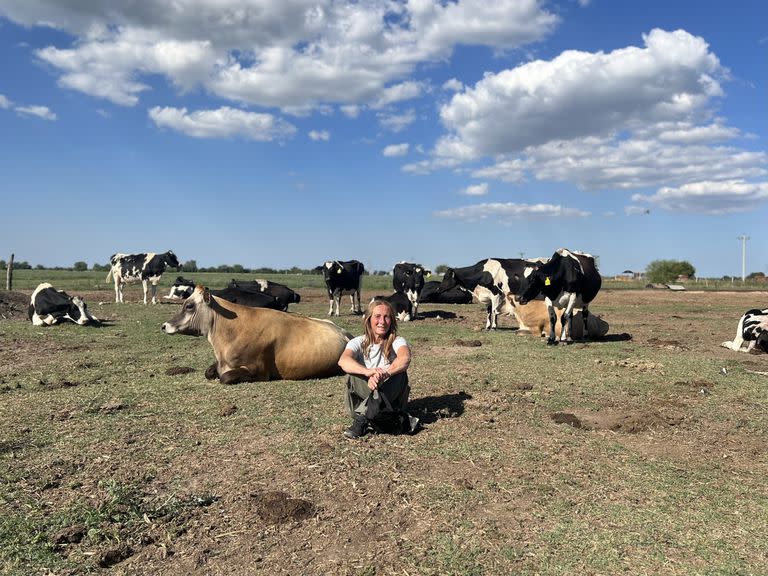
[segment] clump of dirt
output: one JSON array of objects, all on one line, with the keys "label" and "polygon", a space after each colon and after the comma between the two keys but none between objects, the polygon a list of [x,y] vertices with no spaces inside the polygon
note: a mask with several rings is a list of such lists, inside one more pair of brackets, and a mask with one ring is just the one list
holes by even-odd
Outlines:
[{"label": "clump of dirt", "polygon": [[0,320],[28,320],[28,311],[30,300],[30,296],[21,292],[15,291],[0,291]]},{"label": "clump of dirt", "polygon": [[99,411],[103,413],[110,414],[114,413],[118,411],[126,408],[126,405],[118,400],[113,399],[104,403],[99,407]]},{"label": "clump of dirt", "polygon": [[56,545],[60,545],[70,543],[79,543],[84,537],[86,533],[86,527],[82,524],[71,525],[60,530],[51,536],[51,541]]},{"label": "clump of dirt", "polygon": [[663,416],[655,412],[618,412],[604,411],[596,412],[577,410],[552,413],[551,417],[554,422],[560,424],[567,424],[575,428],[594,431],[599,430],[607,430],[624,433],[638,433],[653,428],[672,426],[681,423],[681,417]]},{"label": "clump of dirt", "polygon": [[453,341],[454,346],[473,347],[478,347],[482,346],[482,342],[479,340],[467,340],[457,339]]},{"label": "clump of dirt", "polygon": [[648,344],[658,347],[662,349],[674,351],[679,351],[688,350],[689,348],[680,342],[676,340],[668,340],[653,338],[653,337],[648,339]]},{"label": "clump of dirt", "polygon": [[236,405],[232,404],[228,404],[221,407],[219,414],[223,417],[225,417],[233,415],[238,409]]},{"label": "clump of dirt", "polygon": [[650,371],[662,369],[664,364],[653,362],[641,361],[635,361],[628,358],[616,361],[614,360],[610,361],[610,365],[619,367],[632,368],[641,371]]},{"label": "clump of dirt", "polygon": [[286,493],[278,491],[263,492],[255,493],[251,495],[255,502],[256,512],[259,517],[265,522],[269,524],[284,524],[291,521],[301,521],[314,516],[316,512],[314,504],[306,500],[289,497]]},{"label": "clump of dirt", "polygon": [[188,367],[174,366],[176,367],[171,367],[166,370],[165,374],[170,376],[177,375],[186,374],[194,372],[195,370],[194,368]]}]

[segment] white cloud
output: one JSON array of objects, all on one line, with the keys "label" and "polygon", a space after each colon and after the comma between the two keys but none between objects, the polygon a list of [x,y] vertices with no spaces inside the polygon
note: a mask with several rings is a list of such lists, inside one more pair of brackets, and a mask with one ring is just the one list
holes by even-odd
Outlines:
[{"label": "white cloud", "polygon": [[624,208],[625,215],[629,216],[636,215],[642,215],[649,214],[650,210],[645,207],[634,205],[629,205]]},{"label": "white cloud", "polygon": [[471,222],[476,222],[489,219],[495,219],[502,223],[510,223],[516,220],[536,218],[569,218],[590,216],[589,212],[557,205],[547,204],[537,204],[533,205],[509,203],[483,203],[435,212],[435,216]]},{"label": "white cloud", "polygon": [[309,134],[310,139],[314,141],[330,141],[330,133],[327,131],[319,131],[311,130]]},{"label": "white cloud", "polygon": [[468,196],[483,196],[488,194],[488,183],[479,183],[481,184],[471,185],[465,188],[461,193]]},{"label": "white cloud", "polygon": [[406,100],[412,99],[418,97],[424,89],[423,83],[408,81],[383,89],[378,99],[370,105],[374,109],[379,109],[391,104]]},{"label": "white cloud", "polygon": [[8,109],[12,106],[12,102],[5,96],[1,94],[0,95],[0,108]]},{"label": "white cloud", "polygon": [[381,100],[411,98],[416,94],[411,75],[420,64],[444,61],[457,44],[472,44],[502,49],[515,48],[541,39],[552,31],[559,21],[542,0],[459,0],[446,3],[440,0],[415,0],[407,2],[340,0],[179,0],[170,4],[164,0],[119,3],[83,2],[79,0],[25,0],[2,3],[0,15],[25,26],[50,26],[73,34],[77,39],[67,48],[50,46],[37,52],[38,57],[60,71],[63,86],[132,107],[150,86],[150,76],[159,74],[183,91],[199,86],[222,98],[256,105],[283,108],[313,107],[324,103],[381,105]]},{"label": "white cloud", "polygon": [[396,133],[400,132],[406,128],[416,120],[415,110],[410,109],[400,114],[388,114],[382,113],[378,114],[379,122],[382,127],[386,130]]},{"label": "white cloud", "polygon": [[442,88],[444,91],[459,92],[464,89],[464,84],[456,78],[452,78],[443,83]]},{"label": "white cloud", "polygon": [[401,143],[403,144],[390,145],[386,146],[383,151],[383,156],[388,157],[404,156],[408,153],[409,147],[409,143]]},{"label": "white cloud", "polygon": [[26,116],[31,116],[54,122],[57,118],[55,113],[45,106],[15,106],[14,109],[19,115]]},{"label": "white cloud", "polygon": [[728,180],[726,181],[705,181],[689,183],[676,188],[664,187],[658,190],[656,194],[650,196],[638,194],[632,196],[632,201],[647,203],[669,211],[717,215],[749,211],[757,208],[759,204],[768,200],[768,182],[747,182],[743,180]]},{"label": "white cloud", "polygon": [[343,114],[349,118],[357,118],[360,112],[360,107],[355,105],[344,105],[339,108]]},{"label": "white cloud", "polygon": [[449,132],[436,146],[437,155],[450,155],[457,146],[464,147],[472,158],[500,154],[509,154],[553,141],[608,135],[666,121],[691,120],[706,112],[711,99],[722,94],[716,77],[727,74],[704,40],[681,30],[671,32],[655,29],[644,37],[645,47],[628,47],[608,53],[589,53],[572,50],[564,52],[551,61],[534,61],[509,70],[488,74],[473,87],[453,96],[440,110],[441,119]]},{"label": "white cloud", "polygon": [[169,128],[187,135],[198,138],[219,138],[242,137],[250,140],[261,141],[268,141],[284,139],[292,136],[297,130],[294,126],[270,114],[262,114],[225,107],[214,110],[202,110],[189,113],[186,108],[155,107],[149,110],[149,115],[158,127]]}]

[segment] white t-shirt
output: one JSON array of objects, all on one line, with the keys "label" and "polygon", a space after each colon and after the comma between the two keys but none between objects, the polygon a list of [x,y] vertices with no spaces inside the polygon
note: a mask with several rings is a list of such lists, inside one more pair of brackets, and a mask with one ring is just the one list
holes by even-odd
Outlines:
[{"label": "white t-shirt", "polygon": [[394,354],[392,359],[384,358],[380,345],[375,344],[371,345],[368,356],[364,356],[363,349],[364,336],[358,336],[349,341],[346,346],[346,349],[351,350],[356,360],[366,366],[366,368],[388,368],[391,364],[398,350],[403,346],[407,346],[407,342],[404,338],[399,336],[394,339],[392,349]]}]

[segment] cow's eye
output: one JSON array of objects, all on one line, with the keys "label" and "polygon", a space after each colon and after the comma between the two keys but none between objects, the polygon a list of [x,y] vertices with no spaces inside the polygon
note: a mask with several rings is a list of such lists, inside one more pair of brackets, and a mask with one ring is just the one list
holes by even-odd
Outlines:
[{"label": "cow's eye", "polygon": [[186,311],[187,310],[192,310],[194,307],[194,303],[190,302],[188,303],[186,303],[184,307]]}]

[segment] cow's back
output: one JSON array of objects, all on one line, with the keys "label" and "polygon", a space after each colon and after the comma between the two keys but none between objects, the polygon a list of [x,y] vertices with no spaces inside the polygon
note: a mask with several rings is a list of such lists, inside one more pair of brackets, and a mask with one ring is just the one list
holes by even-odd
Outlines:
[{"label": "cow's back", "polygon": [[572,252],[573,256],[579,261],[584,278],[584,282],[581,294],[582,302],[588,303],[594,299],[600,290],[602,282],[601,276],[598,270],[593,256],[586,254],[576,252]]}]

